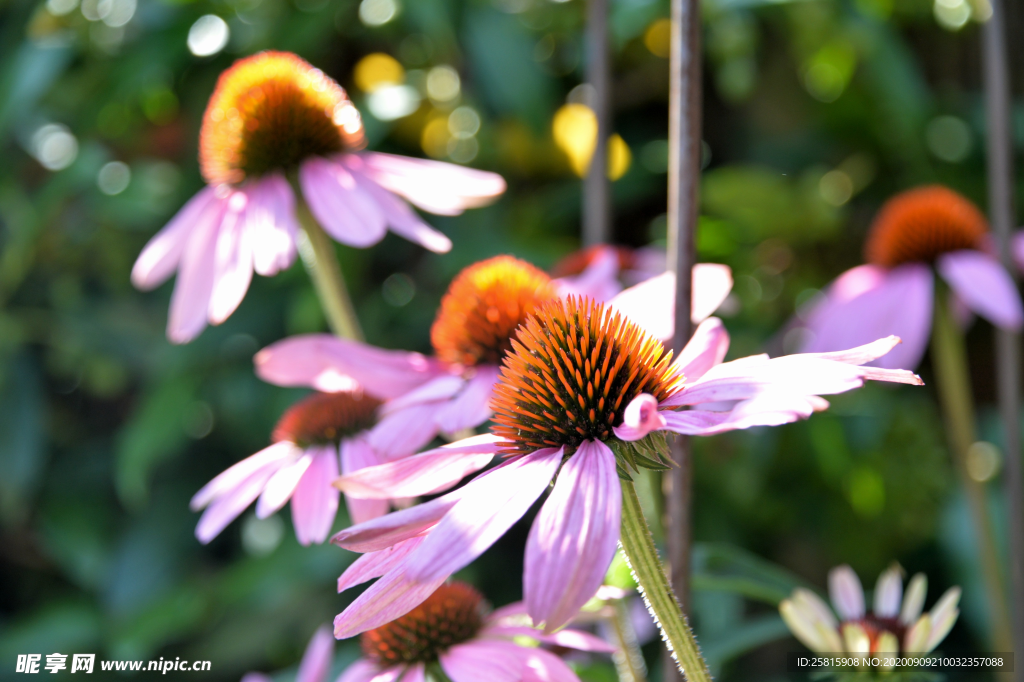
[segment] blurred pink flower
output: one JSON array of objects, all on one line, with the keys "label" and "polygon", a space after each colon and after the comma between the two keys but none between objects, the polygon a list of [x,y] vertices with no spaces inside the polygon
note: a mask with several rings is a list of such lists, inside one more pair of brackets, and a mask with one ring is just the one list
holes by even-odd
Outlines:
[{"label": "blurred pink flower", "polygon": [[[469,564],[520,519],[555,479],[553,488],[532,526],[526,548],[524,592],[528,614],[549,633],[566,624],[600,587],[619,539],[621,507],[620,476],[627,476],[641,456],[650,459],[657,442],[630,445],[659,430],[698,436],[796,421],[828,406],[819,395],[844,392],[861,386],[865,379],[921,384],[912,372],[860,367],[891,350],[900,341],[893,337],[840,353],[770,358],[758,355],[722,364],[729,338],[718,319],[706,320],[674,363],[661,344],[603,305],[572,298],[550,302],[529,318],[505,361],[493,401],[496,425],[489,441],[477,436],[475,453],[499,452],[508,458],[464,486],[424,504],[375,519],[335,534],[331,542],[365,555],[342,576],[339,589],[382,575],[335,620],[335,635],[342,639],[394,619],[417,605],[454,572]],[[365,497],[416,496],[455,485],[468,473],[463,457],[450,455],[442,448],[344,476],[337,485]],[[472,467],[481,469],[488,458],[482,456]]]},{"label": "blurred pink flower", "polygon": [[801,312],[807,336],[800,348],[806,352],[822,352],[851,347],[894,333],[903,339],[903,345],[874,363],[884,368],[916,368],[925,352],[931,331],[934,288],[932,264],[956,296],[956,306],[962,305],[1000,327],[1019,329],[1024,321],[1024,310],[1016,286],[995,257],[984,250],[988,228],[983,216],[967,199],[944,187],[931,185],[902,193],[883,206],[872,227],[866,248],[869,263],[850,269],[829,286],[824,295]]},{"label": "blurred pink flower", "polygon": [[[328,626],[322,626],[316,632],[308,644],[298,668],[294,682],[325,682],[331,667],[334,641]],[[262,673],[250,672],[243,677],[241,682],[272,682],[272,677]]]},{"label": "blurred pink flower", "polygon": [[574,672],[557,656],[544,648],[521,644],[522,639],[533,640],[541,644],[592,652],[610,653],[615,649],[590,633],[568,629],[550,635],[530,627],[522,603],[512,604],[487,614],[481,595],[466,583],[453,582],[439,587],[416,608],[397,619],[364,633],[360,639],[364,656],[344,672],[337,682],[424,682],[428,665],[438,664],[451,682],[480,682],[484,680],[499,682],[580,682]]},{"label": "blurred pink flower", "polygon": [[[312,395],[295,404],[282,416],[273,433],[273,444],[227,469],[204,486],[191,500],[191,508],[195,511],[206,508],[196,528],[196,537],[204,544],[209,542],[258,498],[256,516],[261,519],[272,515],[290,500],[294,528],[300,544],[322,543],[330,533],[337,511],[340,493],[331,483],[342,473],[346,474],[388,461],[379,456],[367,442],[366,431],[374,422],[380,401],[351,385],[338,392]],[[348,494],[346,502],[353,523],[363,522],[385,514],[389,509],[388,499],[358,499]]]},{"label": "blurred pink flower", "polygon": [[893,655],[931,652],[946,636],[957,620],[960,588],[954,587],[946,591],[930,611],[922,614],[927,588],[927,578],[919,573],[913,577],[904,594],[902,587],[902,569],[896,564],[879,576],[874,593],[873,610],[866,610],[864,592],[858,577],[848,565],[833,568],[829,574],[829,594],[837,619],[827,604],[810,590],[799,588],[779,605],[780,613],[793,634],[812,651],[826,654]]},{"label": "blurred pink flower", "polygon": [[[544,273],[528,263],[509,256],[498,256],[469,266],[453,280],[437,314],[431,336],[437,360],[417,354],[385,350],[324,334],[297,336],[275,343],[260,351],[255,358],[257,374],[265,381],[284,386],[309,386],[328,392],[336,382],[352,378],[389,401],[381,409],[382,420],[370,431],[369,442],[381,454],[390,458],[408,455],[430,442],[438,433],[455,434],[486,422],[492,416],[490,404],[501,361],[511,347],[514,334],[536,307],[557,297],[555,283]],[[668,272],[621,292],[608,303],[660,338],[672,337],[673,276]],[[730,291],[731,277],[728,267],[708,263],[695,271],[695,311],[708,315]]]},{"label": "blurred pink flower", "polygon": [[457,215],[465,209],[486,204],[506,189],[504,180],[495,174],[432,161],[359,151],[365,142],[360,115],[339,85],[296,55],[280,52],[264,52],[238,61],[222,74],[206,110],[200,136],[200,165],[207,184],[144,248],[132,270],[132,282],[143,291],[157,287],[177,271],[178,278],[171,301],[167,334],[172,343],[185,343],[196,337],[208,323],[220,324],[238,307],[249,286],[253,271],[271,277],[294,262],[298,230],[293,189],[286,177],[296,180],[310,211],[328,234],[341,243],[363,248],[379,243],[388,229],[435,252],[447,252],[451,241],[421,220],[399,195],[424,210],[441,215]]}]

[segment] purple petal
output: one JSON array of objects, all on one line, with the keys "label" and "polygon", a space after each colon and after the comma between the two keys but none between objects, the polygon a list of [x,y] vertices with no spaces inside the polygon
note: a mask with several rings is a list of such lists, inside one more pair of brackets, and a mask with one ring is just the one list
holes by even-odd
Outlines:
[{"label": "purple petal", "polygon": [[839,393],[858,388],[863,384],[863,373],[860,367],[803,355],[770,360],[740,360],[718,365],[708,372],[699,380],[673,395],[665,404],[690,405],[749,399],[764,393],[781,393],[804,395],[819,395]]},{"label": "purple petal", "polygon": [[521,678],[525,650],[511,643],[482,640],[470,640],[472,641],[454,646],[440,656],[441,667],[452,682],[519,682]]},{"label": "purple petal", "polygon": [[[624,290],[610,301],[610,305],[658,339],[665,341],[671,340],[674,334],[675,276],[673,272],[665,272]],[[727,266],[716,264],[696,264],[692,274],[692,299],[691,318],[694,323],[698,323],[713,313],[727,297],[732,287],[731,269]]]},{"label": "purple petal", "polygon": [[286,504],[293,494],[300,480],[312,462],[313,456],[306,453],[295,462],[279,469],[268,481],[257,503],[256,516],[261,519],[266,518],[277,511]]},{"label": "purple petal", "polygon": [[374,199],[360,188],[351,173],[339,163],[318,157],[311,157],[300,165],[299,174],[303,194],[312,214],[328,234],[341,243],[360,248],[370,247],[380,241],[386,233],[386,228],[384,216]]},{"label": "purple petal", "polygon": [[[379,682],[378,677],[383,672],[377,664],[365,659],[359,659],[346,669],[335,682]],[[396,667],[384,670],[389,671],[395,670],[392,680],[396,679],[401,668]]]},{"label": "purple petal", "polygon": [[186,343],[196,337],[206,326],[209,305],[214,286],[215,277],[217,237],[230,199],[211,202],[196,219],[180,257],[177,280],[171,297],[167,329],[168,339],[173,343]]},{"label": "purple petal", "polygon": [[900,337],[904,343],[873,364],[888,369],[913,369],[919,364],[929,338],[932,314],[933,280],[930,268],[921,264],[907,264],[886,272],[871,266],[863,266],[848,272],[836,282],[808,317],[807,327],[812,337],[802,350],[808,354],[850,349],[893,335]]},{"label": "purple petal", "polygon": [[696,324],[706,319],[715,312],[728,296],[732,289],[733,283],[731,268],[725,265],[712,263],[698,263],[693,266],[691,317],[692,322]]},{"label": "purple petal", "polygon": [[195,530],[195,535],[202,544],[207,544],[250,505],[255,501],[274,472],[274,467],[266,466],[254,472],[241,482],[232,490],[212,503],[204,512]]},{"label": "purple petal", "polygon": [[300,480],[291,499],[293,523],[298,541],[303,545],[314,543],[322,543],[329,535],[337,512],[340,492],[330,484],[338,477],[338,452],[332,444],[315,450],[311,449],[313,460]]},{"label": "purple petal", "polygon": [[716,318],[709,318],[700,324],[675,361],[678,372],[684,376],[686,381],[691,383],[697,381],[713,367],[722,363],[728,350],[730,341],[729,335],[720,319]]},{"label": "purple petal", "polygon": [[266,347],[255,356],[256,373],[263,380],[280,386],[307,386],[326,392],[350,389],[357,384],[376,397],[387,399],[396,398],[433,379],[444,371],[437,362],[417,353],[381,349],[358,342],[339,338],[326,334],[312,334],[292,337]]},{"label": "purple petal", "polygon": [[490,419],[492,412],[490,406],[494,385],[497,381],[499,371],[498,367],[489,365],[479,365],[473,377],[469,379],[464,388],[454,399],[441,406],[435,414],[435,422],[443,433],[456,433],[465,429],[476,427]]},{"label": "purple petal", "polygon": [[272,678],[265,674],[256,672],[247,672],[243,677],[240,682],[273,682]]},{"label": "purple petal", "polygon": [[294,195],[288,182],[279,174],[275,173],[260,180],[249,192],[249,199],[244,216],[244,230],[251,235],[253,254],[253,265],[256,272],[264,276],[272,276],[291,266],[295,258],[298,227],[295,215]]},{"label": "purple petal", "polygon": [[213,324],[220,324],[230,316],[242,301],[251,281],[253,272],[253,235],[245,227],[244,218],[245,208],[249,200],[247,190],[239,190],[234,193],[228,203],[216,241],[215,254],[214,282],[208,309],[208,319]]},{"label": "purple petal", "polygon": [[392,621],[404,615],[427,599],[446,580],[447,576],[431,581],[414,581],[408,577],[405,564],[401,564],[387,573],[367,589],[334,620],[334,634],[337,639],[348,638]]},{"label": "purple petal", "polygon": [[459,393],[464,387],[467,381],[460,376],[452,374],[444,374],[438,376],[406,393],[387,402],[381,409],[381,414],[385,415],[408,407],[439,402],[451,398]]},{"label": "purple petal", "polygon": [[404,197],[420,208],[432,213],[446,215],[457,215],[466,209],[484,205],[491,202],[506,189],[506,183],[499,175],[446,163],[380,153],[365,152],[358,155],[364,164],[364,173],[382,187]]},{"label": "purple petal", "polygon": [[369,431],[368,440],[372,447],[386,460],[393,460],[410,455],[433,440],[438,433],[435,415],[438,409],[437,402],[412,406],[392,412],[380,418],[377,424]]},{"label": "purple petal", "polygon": [[417,663],[410,666],[405,672],[400,681],[401,682],[425,682],[426,678],[425,667],[425,663]]},{"label": "purple petal", "polygon": [[623,415],[623,422],[620,426],[612,428],[616,437],[625,441],[634,441],[642,439],[652,431],[663,429],[667,423],[658,411],[658,400],[649,394],[641,394],[632,400],[626,408]]},{"label": "purple petal", "polygon": [[828,577],[830,599],[841,620],[858,620],[864,616],[865,610],[863,589],[857,576],[848,565],[842,565],[831,570]]},{"label": "purple petal", "polygon": [[592,634],[580,630],[564,629],[553,633],[547,634],[540,630],[527,626],[501,625],[487,627],[481,632],[481,636],[490,637],[501,637],[511,639],[517,637],[525,637],[534,639],[549,645],[575,649],[581,651],[611,653],[617,650],[615,646]]},{"label": "purple petal", "polygon": [[324,682],[331,665],[333,653],[333,640],[330,629],[323,625],[316,632],[308,645],[301,661],[294,682]]},{"label": "purple petal", "polygon": [[401,564],[407,556],[421,544],[424,536],[417,536],[381,550],[364,554],[353,562],[338,579],[337,589],[339,593],[351,587],[381,576]]},{"label": "purple petal", "polygon": [[332,537],[331,542],[343,548],[360,553],[378,551],[419,535],[436,524],[461,498],[465,491],[464,487],[436,499],[374,519],[343,530]]},{"label": "purple petal", "polygon": [[220,201],[217,197],[216,188],[206,186],[185,204],[164,228],[163,228],[147,243],[134,264],[131,275],[132,283],[141,290],[150,290],[167,280],[178,266],[186,245],[197,225],[204,224],[207,220],[204,216],[211,212],[215,213],[219,212]]},{"label": "purple petal", "polygon": [[618,279],[620,267],[618,253],[612,247],[602,246],[583,272],[578,275],[553,280],[553,284],[557,287],[559,295],[565,297],[570,295],[585,296],[600,302],[608,301],[617,295],[623,288]]},{"label": "purple petal", "polygon": [[190,501],[190,507],[193,511],[197,511],[207,506],[216,498],[226,494],[235,488],[255,472],[273,464],[273,471],[282,466],[281,461],[292,458],[299,458],[302,454],[302,450],[289,441],[282,441],[273,444],[249,457],[240,461],[214,478],[196,493]]},{"label": "purple petal", "polygon": [[1017,267],[1020,271],[1024,271],[1024,231],[1020,231],[1013,237],[1012,241],[1011,248],[1014,261]]},{"label": "purple petal", "polygon": [[603,442],[586,440],[562,467],[552,491],[533,524],[527,541],[524,574],[524,598],[534,623],[545,623],[545,632],[552,632],[569,622],[598,589],[615,553],[619,536],[622,494],[613,453]]},{"label": "purple petal", "polygon": [[445,578],[468,564],[488,548],[522,517],[546,489],[558,468],[563,450],[545,449],[518,458],[490,471],[484,476],[478,477],[462,488],[463,497],[444,517],[430,533],[424,543],[409,559],[409,576],[418,581],[431,581],[437,578]]},{"label": "purple petal", "polygon": [[[340,448],[342,474],[346,475],[371,466],[379,465],[380,459],[370,445],[361,437],[342,440]],[[352,524],[362,523],[384,515],[388,512],[390,506],[387,500],[365,499],[346,495],[345,501]]]},{"label": "purple petal", "polygon": [[337,481],[336,485],[347,494],[373,499],[390,499],[431,494],[451,487],[467,475],[483,468],[493,459],[493,455],[508,444],[494,435],[486,434],[459,441],[443,447],[357,471],[346,475]]},{"label": "purple petal", "polygon": [[1017,287],[1009,274],[995,258],[983,252],[972,250],[964,250],[943,254],[937,261],[937,267],[941,275],[964,303],[972,310],[997,326],[1006,329],[1019,330],[1024,322],[1024,310]]},{"label": "purple petal", "polygon": [[734,430],[744,429],[760,426],[776,426],[808,418],[814,412],[827,408],[829,403],[818,397],[775,392],[763,394],[751,399],[738,402],[731,410],[722,412],[703,410],[665,411],[661,413],[666,422],[666,429],[673,432],[688,435],[708,436]]},{"label": "purple petal", "polygon": [[392,232],[436,253],[446,253],[451,250],[452,243],[449,238],[426,223],[401,199],[379,185],[362,171],[360,158],[356,155],[348,155],[344,158],[350,171],[360,184],[361,188],[372,196],[376,202]]},{"label": "purple petal", "polygon": [[540,649],[530,649],[526,652],[526,659],[523,673],[522,682],[579,682],[579,678],[566,664],[562,659],[550,652]]},{"label": "purple petal", "polygon": [[902,570],[899,565],[894,565],[880,574],[875,588],[873,604],[873,611],[876,616],[887,618],[896,618],[900,613],[902,597]]}]

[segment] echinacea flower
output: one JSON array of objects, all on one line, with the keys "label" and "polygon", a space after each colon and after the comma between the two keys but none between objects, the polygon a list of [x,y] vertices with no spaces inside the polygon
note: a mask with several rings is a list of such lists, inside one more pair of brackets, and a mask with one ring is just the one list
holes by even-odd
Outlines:
[{"label": "echinacea flower", "polygon": [[[664,468],[664,431],[698,436],[796,421],[828,406],[820,395],[857,389],[867,378],[920,384],[920,379],[910,372],[859,367],[891,350],[899,341],[893,337],[841,353],[791,356],[773,359],[761,355],[722,364],[729,336],[715,317],[703,323],[674,363],[664,347],[629,320],[596,302],[571,297],[548,302],[527,319],[503,364],[493,401],[495,416],[489,448],[505,460],[458,489],[423,504],[341,531],[331,541],[344,548],[367,554],[349,571],[382,577],[335,619],[335,636],[348,637],[393,619],[413,608],[446,579],[481,554],[523,516],[554,479],[554,485],[533,524],[527,542],[524,573],[524,597],[529,615],[549,633],[568,622],[600,587],[619,540],[622,498],[620,479],[639,467]],[[363,497],[415,496],[456,484],[467,474],[466,458],[453,452],[464,444],[456,442],[449,446],[343,476],[336,484]],[[486,452],[485,436],[474,438],[474,455]],[[339,587],[356,583],[346,573]],[[480,457],[473,467],[481,468],[487,457]]]},{"label": "echinacea flower", "polygon": [[199,142],[200,167],[206,184],[146,246],[133,266],[132,281],[141,290],[156,288],[177,270],[178,276],[171,302],[167,331],[170,341],[182,344],[195,338],[208,323],[220,324],[238,307],[248,288],[254,271],[267,277],[289,267],[295,259],[298,229],[291,180],[296,181],[311,212],[328,234],[341,243],[365,249],[381,240],[388,229],[435,252],[447,252],[451,245],[449,239],[423,222],[399,195],[424,210],[450,216],[487,202],[503,192],[506,184],[499,175],[443,163],[361,151],[366,140],[360,115],[338,83],[292,53],[267,51],[240,60],[221,75],[204,115]]},{"label": "echinacea flower", "polygon": [[823,297],[804,316],[808,333],[803,352],[824,352],[859,345],[875,338],[893,334],[903,338],[904,344],[876,363],[883,367],[917,367],[924,353],[931,329],[934,292],[933,267],[963,305],[1001,328],[1019,329],[1024,321],[1024,311],[1016,286],[995,257],[984,250],[988,229],[984,216],[969,200],[943,186],[927,186],[905,192],[887,201],[872,224],[865,251],[869,263],[847,271],[829,286]]},{"label": "echinacea flower", "polygon": [[927,590],[927,578],[920,573],[913,576],[904,594],[902,587],[902,571],[898,565],[889,568],[879,576],[874,592],[873,609],[866,610],[864,592],[857,576],[849,566],[844,565],[832,569],[829,574],[829,594],[835,613],[813,591],[798,587],[790,597],[780,603],[779,610],[789,629],[802,643],[815,652],[828,654],[877,655],[899,655],[931,652],[947,635],[958,618],[959,587],[952,587],[944,593],[929,612],[922,613]]},{"label": "echinacea flower", "polygon": [[[339,504],[339,491],[330,484],[342,473],[352,473],[362,468],[384,462],[367,442],[366,432],[374,423],[381,402],[350,383],[343,391],[310,395],[289,408],[277,423],[272,435],[273,444],[227,469],[204,486],[190,501],[194,511],[206,508],[196,528],[196,537],[204,544],[209,542],[258,498],[256,514],[259,519],[269,517],[290,500],[294,528],[300,544],[322,543],[330,533]],[[389,501],[380,499],[364,500],[346,496],[346,503],[351,519],[356,523],[378,517],[389,510]]]},{"label": "echinacea flower", "polygon": [[[299,664],[294,682],[326,682],[332,663],[334,641],[329,628],[323,625],[315,632],[308,645]],[[272,682],[272,678],[264,673],[250,672],[243,677],[241,682]]]},{"label": "echinacea flower", "polygon": [[[467,267],[452,282],[441,303],[431,330],[434,359],[399,351],[389,351],[324,334],[296,336],[274,344],[260,351],[255,358],[257,374],[265,381],[286,386],[309,386],[328,392],[335,382],[350,377],[390,400],[382,407],[380,423],[370,432],[369,443],[388,458],[411,454],[441,433],[454,434],[486,422],[492,414],[490,404],[501,361],[511,349],[514,335],[536,308],[559,297],[557,287],[547,274],[530,264],[510,256],[496,256]],[[660,277],[620,293],[610,304],[646,321],[665,332],[664,318],[670,319],[675,287],[664,287]],[[708,316],[728,293],[732,281],[727,267],[708,264],[704,270],[695,269],[694,300]],[[713,273],[707,279],[696,272]],[[654,282],[659,290],[648,288]]]},{"label": "echinacea flower", "polygon": [[440,586],[418,606],[399,618],[363,633],[360,641],[363,655],[339,677],[339,682],[423,682],[429,667],[438,665],[451,682],[479,682],[486,680],[505,682],[579,682],[574,672],[555,654],[539,646],[524,645],[524,638],[542,644],[584,651],[609,653],[614,650],[602,640],[586,632],[568,629],[552,634],[546,634],[528,625],[520,602],[490,612],[481,595],[467,583],[452,582]]}]

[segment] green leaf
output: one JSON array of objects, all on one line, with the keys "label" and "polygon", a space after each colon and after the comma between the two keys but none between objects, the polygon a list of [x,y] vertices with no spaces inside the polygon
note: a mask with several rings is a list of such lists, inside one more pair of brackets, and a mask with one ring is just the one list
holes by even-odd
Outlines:
[{"label": "green leaf", "polygon": [[0,368],[0,514],[6,522],[22,518],[26,513],[26,503],[35,488],[46,461],[44,430],[45,405],[40,377],[30,356],[24,353],[15,356]]},{"label": "green leaf", "polygon": [[777,606],[780,601],[786,598],[798,587],[813,588],[786,569],[738,547],[725,543],[696,543],[693,548],[693,568],[692,585],[694,590],[719,590],[736,593],[751,599]]}]

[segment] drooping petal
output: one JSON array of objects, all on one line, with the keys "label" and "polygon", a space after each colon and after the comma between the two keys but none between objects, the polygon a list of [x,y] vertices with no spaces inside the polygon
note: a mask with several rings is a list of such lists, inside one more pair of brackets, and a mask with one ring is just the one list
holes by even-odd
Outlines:
[{"label": "drooping petal", "polygon": [[927,642],[927,651],[932,651],[946,636],[952,628],[959,616],[958,604],[961,594],[960,587],[951,587],[944,593],[929,612],[928,616],[931,624]]},{"label": "drooping petal", "polygon": [[821,653],[842,651],[842,644],[835,624],[830,624],[817,616],[816,610],[807,608],[806,604],[800,603],[795,596],[790,599],[784,599],[779,606],[780,614],[791,632],[806,646],[813,651]]},{"label": "drooping petal", "polygon": [[890,369],[913,369],[919,364],[927,344],[931,327],[933,288],[933,279],[929,267],[912,262],[884,272],[874,266],[863,266],[848,272],[835,283],[807,317],[807,327],[811,334],[801,351],[809,353],[837,351],[857,347],[891,335],[899,336],[904,343],[875,362],[877,366]]},{"label": "drooping petal", "polygon": [[385,574],[367,589],[340,614],[334,620],[334,634],[337,639],[348,638],[392,621],[404,615],[424,601],[443,584],[447,576],[438,579],[426,581],[414,581],[407,576],[407,560]]},{"label": "drooping petal", "polygon": [[680,434],[705,436],[760,426],[776,426],[809,418],[813,413],[827,408],[828,402],[818,397],[776,391],[764,393],[753,398],[737,402],[731,410],[718,412],[709,410],[661,411],[667,430]]},{"label": "drooping petal", "polygon": [[361,157],[351,154],[343,157],[346,166],[357,180],[361,188],[372,196],[382,212],[391,231],[436,253],[447,253],[451,248],[452,244],[449,238],[426,223],[401,199],[393,194],[363,172]]},{"label": "drooping petal", "polygon": [[301,661],[294,682],[326,682],[326,677],[332,662],[334,640],[330,628],[323,626],[318,629],[309,643]]},{"label": "drooping petal", "polygon": [[175,286],[171,297],[167,328],[167,337],[173,343],[186,343],[196,337],[207,324],[208,309],[215,282],[216,250],[217,237],[226,212],[229,199],[222,199],[211,203],[196,219],[181,254]]},{"label": "drooping petal", "polygon": [[330,539],[332,543],[349,550],[362,553],[378,551],[419,535],[436,524],[463,497],[465,486],[428,502],[409,507],[340,531]]},{"label": "drooping petal", "polygon": [[261,519],[266,518],[276,512],[288,502],[295,490],[300,480],[312,462],[313,458],[312,454],[305,454],[295,462],[279,469],[268,481],[257,503],[256,516]]},{"label": "drooping petal", "polygon": [[379,551],[366,553],[354,561],[338,579],[337,589],[339,593],[349,588],[385,574],[403,562],[406,557],[422,543],[424,536],[418,536],[400,542]]},{"label": "drooping petal", "polygon": [[862,386],[864,381],[860,367],[812,357],[789,356],[785,358],[760,362],[735,361],[716,366],[697,381],[670,397],[662,405],[695,405],[747,399],[766,393],[777,393],[782,392],[801,395],[824,395],[845,392]]},{"label": "drooping petal", "polygon": [[575,649],[581,651],[611,653],[618,649],[599,637],[584,631],[571,629],[563,629],[549,634],[530,626],[498,625],[485,627],[480,636],[491,637],[501,637],[510,639],[518,637],[527,637],[549,645]]},{"label": "drooping petal", "polygon": [[428,403],[407,407],[384,415],[368,433],[368,441],[384,460],[393,460],[410,455],[433,440],[438,433],[435,417],[440,403]]},{"label": "drooping petal", "polygon": [[467,381],[460,376],[452,374],[443,374],[394,399],[388,401],[381,409],[381,414],[386,415],[410,407],[430,403],[437,403],[451,398],[456,395],[464,388]]},{"label": "drooping petal", "polygon": [[374,152],[365,152],[359,155],[365,165],[365,174],[384,188],[406,198],[417,207],[432,213],[444,215],[457,215],[466,209],[489,204],[506,189],[506,183],[500,175],[441,162],[425,160]]},{"label": "drooping petal", "polygon": [[274,472],[274,466],[266,466],[252,473],[235,487],[212,503],[204,512],[195,530],[195,536],[203,544],[207,544],[250,505],[255,501]]},{"label": "drooping petal", "polygon": [[526,657],[523,674],[522,682],[579,682],[579,678],[563,660],[554,654],[542,649],[529,649],[524,652]]},{"label": "drooping petal", "polygon": [[525,657],[520,654],[521,649],[512,643],[482,640],[472,640],[466,643],[453,646],[440,656],[441,667],[452,682],[519,682]]},{"label": "drooping petal", "polygon": [[485,467],[499,450],[506,445],[504,440],[489,433],[455,442],[443,447],[353,472],[336,481],[336,486],[347,494],[373,499],[388,499],[426,495],[451,487],[467,475]]},{"label": "drooping petal", "polygon": [[693,267],[691,318],[693,323],[699,323],[712,315],[727,298],[733,287],[732,269],[723,264],[707,263],[696,263]]},{"label": "drooping petal", "polygon": [[239,190],[234,193],[228,203],[217,238],[215,246],[215,272],[213,289],[211,293],[208,311],[208,319],[214,325],[220,324],[230,316],[242,301],[251,282],[253,271],[253,254],[252,233],[244,229],[244,212],[249,199],[248,191]]},{"label": "drooping petal", "polygon": [[623,422],[620,426],[612,428],[616,437],[624,441],[634,441],[642,439],[652,431],[663,429],[666,425],[665,419],[658,411],[658,400],[650,394],[641,394],[632,400],[626,408],[623,414]]},{"label": "drooping petal", "polygon": [[[341,463],[341,474],[347,475],[366,468],[375,466],[380,463],[380,459],[363,437],[356,437],[342,440],[340,447]],[[387,500],[377,499],[367,499],[346,494],[345,501],[352,523],[357,524],[374,519],[387,513],[389,509],[389,504]]]},{"label": "drooping petal", "polygon": [[518,458],[492,470],[461,488],[463,496],[430,533],[424,543],[409,559],[409,574],[412,579],[424,582],[445,578],[468,564],[487,549],[527,512],[529,508],[546,489],[561,462],[562,450],[544,449]]},{"label": "drooping petal", "polygon": [[[609,305],[643,328],[654,337],[664,341],[670,341],[674,334],[675,278],[673,272],[666,272],[626,289],[611,299]],[[731,268],[717,264],[696,264],[692,274],[692,297],[691,318],[694,323],[699,323],[712,314],[729,294],[732,286]]]},{"label": "drooping petal", "polygon": [[330,484],[338,477],[338,453],[334,445],[328,445],[315,450],[311,449],[313,460],[299,481],[291,500],[292,517],[297,539],[300,544],[322,543],[329,535],[337,512],[340,492]]},{"label": "drooping petal", "polygon": [[263,380],[280,386],[307,386],[327,392],[349,389],[358,383],[370,394],[385,399],[396,398],[431,380],[444,371],[438,363],[418,353],[380,349],[366,344],[325,334],[310,334],[291,337],[270,345],[257,353],[254,359],[256,373]]},{"label": "drooping petal", "polygon": [[[365,659],[358,659],[340,675],[336,682],[378,682],[378,676],[384,672],[377,664]],[[394,674],[391,680],[396,680],[400,669],[399,667],[384,669],[388,671],[395,670]]]},{"label": "drooping petal", "polygon": [[618,276],[620,268],[618,254],[614,248],[606,246],[602,246],[581,274],[565,277],[552,280],[560,296],[565,297],[570,295],[585,296],[600,302],[608,301],[618,294],[622,289]]},{"label": "drooping petal", "polygon": [[860,581],[855,572],[847,564],[832,569],[828,575],[829,594],[832,604],[842,620],[858,620],[863,617],[865,612],[864,595]]},{"label": "drooping petal", "polygon": [[527,542],[524,566],[524,599],[534,623],[545,623],[545,632],[553,632],[568,622],[599,588],[615,553],[619,536],[622,494],[614,455],[607,445],[599,441],[585,441],[562,467],[552,491],[533,524]]},{"label": "drooping petal", "polygon": [[1024,311],[1018,290],[1013,280],[998,260],[988,254],[973,250],[963,250],[940,255],[936,263],[939,273],[955,292],[960,300],[976,313],[1003,329],[1019,330],[1024,322]]},{"label": "drooping petal", "polygon": [[727,353],[730,341],[729,335],[720,319],[716,318],[709,318],[700,324],[675,361],[677,372],[683,375],[687,382],[693,383],[698,380],[713,367],[721,363]]},{"label": "drooping petal", "polygon": [[250,193],[244,216],[244,229],[251,234],[253,254],[253,265],[256,272],[264,276],[272,276],[292,265],[296,255],[296,237],[298,233],[298,226],[295,214],[295,200],[293,191],[284,177],[276,172],[261,179]]},{"label": "drooping petal", "polygon": [[272,466],[275,472],[282,465],[280,461],[300,457],[303,451],[294,444],[287,441],[280,441],[269,446],[249,457],[240,461],[214,478],[196,493],[190,501],[190,507],[193,511],[197,511],[207,506],[216,498],[221,496],[233,489],[255,472],[268,466]]},{"label": "drooping petal", "polygon": [[464,429],[473,428],[487,421],[492,415],[490,404],[494,385],[497,381],[500,368],[490,365],[477,366],[475,375],[468,381],[463,389],[454,399],[439,407],[435,415],[435,421],[442,433],[456,433]]},{"label": "drooping petal", "polygon": [[426,682],[426,671],[425,673],[426,664],[422,663],[417,663],[409,666],[401,678],[399,682]]},{"label": "drooping petal", "polygon": [[902,582],[901,569],[897,564],[887,569],[879,576],[875,589],[873,603],[873,611],[875,615],[885,618],[894,618],[899,614],[902,598]]},{"label": "drooping petal", "polygon": [[168,223],[145,246],[134,264],[131,275],[131,280],[135,287],[142,290],[149,290],[158,286],[168,279],[178,266],[179,262],[192,233],[196,226],[205,224],[209,221],[208,214],[218,214],[220,210],[220,203],[215,187],[205,187],[188,201]]},{"label": "drooping petal", "polygon": [[387,231],[384,216],[373,197],[362,191],[353,175],[342,164],[319,157],[311,157],[302,163],[299,170],[300,184],[310,211],[327,233],[341,243],[360,248],[366,248],[380,241]]}]

